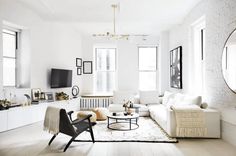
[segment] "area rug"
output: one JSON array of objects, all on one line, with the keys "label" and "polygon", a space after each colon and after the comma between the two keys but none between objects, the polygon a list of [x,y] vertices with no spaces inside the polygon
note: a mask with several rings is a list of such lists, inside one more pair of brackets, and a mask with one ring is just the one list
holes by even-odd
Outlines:
[{"label": "area rug", "polygon": [[[138,121],[139,127],[138,129],[127,131],[122,131],[112,130],[107,128],[107,121],[103,121],[97,122],[97,123],[93,128],[95,142],[140,142],[161,143],[176,143],[179,141],[175,138],[172,138],[168,136],[166,132],[154,121],[151,118],[147,117],[140,117]],[[80,141],[89,142],[91,141],[91,137],[89,132],[85,132],[81,134],[76,138],[76,139]],[[124,124],[116,125],[119,126],[125,126]]]}]

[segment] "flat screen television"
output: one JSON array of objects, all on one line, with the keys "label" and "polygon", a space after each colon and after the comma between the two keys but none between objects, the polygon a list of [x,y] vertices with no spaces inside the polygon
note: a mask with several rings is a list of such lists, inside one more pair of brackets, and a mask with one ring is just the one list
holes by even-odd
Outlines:
[{"label": "flat screen television", "polygon": [[72,70],[60,69],[56,69],[52,68],[51,71],[51,88],[58,88],[71,87],[72,85]]}]

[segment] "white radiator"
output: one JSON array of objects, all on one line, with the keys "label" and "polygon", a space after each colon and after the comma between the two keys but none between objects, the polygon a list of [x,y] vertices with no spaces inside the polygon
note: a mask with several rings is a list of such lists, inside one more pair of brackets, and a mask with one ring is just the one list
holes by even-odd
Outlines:
[{"label": "white radiator", "polygon": [[98,107],[106,107],[104,108],[108,107],[111,101],[110,97],[81,97],[80,102],[80,109],[90,109]]}]

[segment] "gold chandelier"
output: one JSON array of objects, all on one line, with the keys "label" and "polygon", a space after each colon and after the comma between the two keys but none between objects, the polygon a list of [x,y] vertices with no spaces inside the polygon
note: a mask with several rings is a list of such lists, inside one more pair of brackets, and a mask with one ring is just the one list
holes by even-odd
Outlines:
[{"label": "gold chandelier", "polygon": [[132,36],[145,38],[145,37],[149,35],[143,34],[117,34],[116,31],[116,9],[118,8],[118,4],[112,4],[111,6],[113,9],[113,30],[112,34],[111,32],[102,33],[98,34],[94,34],[91,36],[96,37],[105,38],[109,39],[122,40],[129,40],[129,36],[130,37]]}]

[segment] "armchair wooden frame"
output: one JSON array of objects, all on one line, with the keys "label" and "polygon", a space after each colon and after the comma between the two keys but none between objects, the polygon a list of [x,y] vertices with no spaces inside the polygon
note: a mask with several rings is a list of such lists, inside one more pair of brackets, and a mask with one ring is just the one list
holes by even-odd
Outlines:
[{"label": "armchair wooden frame", "polygon": [[92,126],[96,124],[90,122],[90,117],[93,115],[87,115],[85,118],[81,119],[77,119],[73,121],[71,116],[73,112],[73,111],[66,113],[65,109],[61,109],[60,112],[60,117],[59,132],[58,134],[53,135],[53,136],[50,140],[48,144],[50,147],[50,145],[55,138],[60,132],[61,133],[68,135],[72,137],[67,144],[64,149],[64,153],[65,152],[72,142],[79,142],[79,140],[75,140],[76,137],[83,132],[86,131],[90,132],[91,138],[93,143],[95,142],[93,133]]}]

